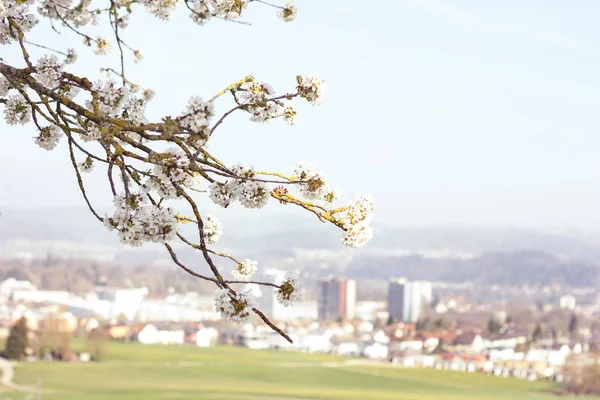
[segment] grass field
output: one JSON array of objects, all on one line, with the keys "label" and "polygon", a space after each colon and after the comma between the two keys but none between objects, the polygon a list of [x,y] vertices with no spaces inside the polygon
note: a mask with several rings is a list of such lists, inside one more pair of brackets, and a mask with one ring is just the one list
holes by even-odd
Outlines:
[{"label": "grass field", "polygon": [[[268,400],[335,399],[456,400],[527,399],[548,400],[557,398],[550,393],[552,384],[486,376],[481,374],[412,369],[347,365],[344,358],[273,351],[257,351],[233,347],[218,347],[203,349],[190,346],[148,346],[112,343],[109,348],[109,360],[97,363],[22,363],[16,366],[16,383],[34,386],[39,379],[44,390],[53,392],[42,396],[42,400],[93,399],[141,399],[146,400],[165,399]],[[22,394],[11,396],[13,400],[24,398]]]}]

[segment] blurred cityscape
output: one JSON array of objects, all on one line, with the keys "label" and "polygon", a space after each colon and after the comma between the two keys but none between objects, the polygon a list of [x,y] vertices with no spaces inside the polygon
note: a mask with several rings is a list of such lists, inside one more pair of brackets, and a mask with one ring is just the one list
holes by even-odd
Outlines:
[{"label": "blurred cityscape", "polygon": [[[317,281],[311,295],[291,307],[281,306],[274,291],[255,286],[261,310],[289,334],[294,343],[289,342],[258,320],[253,323],[238,325],[223,322],[215,311],[213,296],[196,292],[180,292],[171,287],[165,293],[151,293],[147,287],[111,287],[99,282],[94,289],[84,293],[40,288],[30,281],[8,278],[0,283],[0,336],[6,338],[11,327],[22,317],[26,318],[32,337],[29,359],[89,360],[89,354],[74,354],[65,341],[54,341],[53,348],[40,342],[49,332],[74,338],[103,335],[109,340],[136,341],[143,344],[192,345],[204,347],[222,344],[247,347],[253,349],[281,349],[359,357],[376,362],[397,364],[406,367],[424,367],[468,371],[483,371],[491,374],[524,378],[562,380],[568,358],[584,360],[600,347],[600,327],[597,323],[600,307],[595,288],[564,291],[557,285],[537,288],[463,285],[395,278],[386,283],[385,300],[373,300],[360,295],[360,280],[329,276]],[[263,272],[266,278],[276,281],[285,271],[270,269]],[[476,296],[485,291],[487,296]]]}]

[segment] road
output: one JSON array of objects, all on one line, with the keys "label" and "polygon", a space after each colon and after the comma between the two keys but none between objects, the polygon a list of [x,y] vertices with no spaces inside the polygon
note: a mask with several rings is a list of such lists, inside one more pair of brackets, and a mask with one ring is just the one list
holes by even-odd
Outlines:
[{"label": "road", "polygon": [[14,366],[11,362],[4,358],[0,358],[0,370],[2,374],[0,381],[0,385],[6,388],[14,391],[30,393],[37,393],[38,389],[34,387],[26,386],[13,383],[14,373]]}]

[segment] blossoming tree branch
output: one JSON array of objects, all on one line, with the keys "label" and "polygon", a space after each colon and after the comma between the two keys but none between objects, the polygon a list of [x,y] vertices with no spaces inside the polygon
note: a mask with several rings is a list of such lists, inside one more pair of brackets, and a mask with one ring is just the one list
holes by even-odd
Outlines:
[{"label": "blossoming tree branch", "polygon": [[[292,204],[316,216],[321,222],[333,224],[341,229],[343,244],[353,247],[363,246],[372,236],[370,222],[374,205],[368,196],[358,195],[350,205],[337,205],[338,193],[329,184],[322,173],[310,166],[299,164],[287,173],[264,171],[241,165],[226,165],[208,150],[207,142],[232,113],[247,113],[252,122],[264,123],[274,119],[282,119],[293,125],[296,114],[292,102],[306,101],[313,105],[319,104],[323,98],[324,81],[314,76],[297,76],[287,93],[277,95],[271,86],[250,75],[229,85],[222,91],[204,99],[195,95],[190,98],[181,113],[153,122],[145,118],[145,108],[155,93],[137,86],[125,70],[125,59],[141,60],[141,54],[122,39],[131,13],[142,8],[163,20],[168,20],[177,6],[187,7],[193,22],[202,25],[213,19],[240,22],[248,6],[271,6],[284,21],[292,21],[297,16],[297,7],[290,2],[281,5],[259,0],[106,0],[94,2],[87,0],[0,0],[0,46],[17,46],[21,61],[11,66],[0,58],[0,105],[8,125],[30,125],[36,132],[35,143],[44,150],[53,151],[61,139],[65,140],[79,188],[87,205],[96,218],[110,230],[115,231],[122,243],[140,247],[145,241],[163,244],[176,265],[191,275],[214,283],[216,287],[215,306],[224,319],[235,322],[247,321],[254,314],[288,340],[292,340],[259,310],[253,292],[245,285],[249,283],[274,287],[281,303],[289,307],[302,292],[296,274],[288,274],[282,282],[260,282],[252,280],[259,262],[223,253],[213,247],[222,235],[221,224],[217,216],[201,213],[202,204],[209,199],[224,209],[236,202],[247,208],[257,209],[265,206],[271,197],[281,204]],[[114,75],[114,79],[93,82],[87,77],[69,73],[68,66],[77,60],[75,49],[53,48],[49,43],[33,43],[27,35],[44,21],[53,27],[82,37],[83,45],[99,55],[108,54],[112,48],[119,52],[121,64],[103,69]],[[106,172],[106,179],[113,196],[114,212],[110,215],[99,215],[87,194],[84,174],[97,166]],[[205,273],[198,273],[180,261],[172,245],[178,240],[198,251],[208,266]],[[236,105],[222,115],[215,115],[214,103],[228,95]],[[86,31],[104,20],[111,33],[105,37],[91,36]],[[196,237],[186,237],[178,227],[183,224],[195,224]],[[48,52],[37,60],[32,59],[28,51],[33,46]],[[182,200],[180,211],[167,204],[174,199]],[[223,268],[231,268],[231,279],[224,277]]]}]

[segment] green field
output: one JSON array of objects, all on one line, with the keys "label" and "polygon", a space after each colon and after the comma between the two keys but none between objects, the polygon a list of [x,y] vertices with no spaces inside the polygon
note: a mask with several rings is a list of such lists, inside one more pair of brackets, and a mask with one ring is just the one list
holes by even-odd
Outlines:
[{"label": "green field", "polygon": [[[522,381],[517,379],[492,377],[480,374],[411,369],[345,365],[346,359],[329,356],[321,356],[278,351],[256,351],[234,347],[219,347],[202,349],[191,346],[148,346],[112,343],[109,348],[109,360],[97,363],[22,363],[17,365],[15,383],[34,386],[38,380],[47,393],[42,396],[44,400],[87,399],[201,399],[234,400],[264,399],[271,400],[306,399],[357,399],[435,400],[538,399],[559,399],[550,393],[553,386],[547,383]],[[13,400],[24,398],[23,393],[11,396]]]}]

